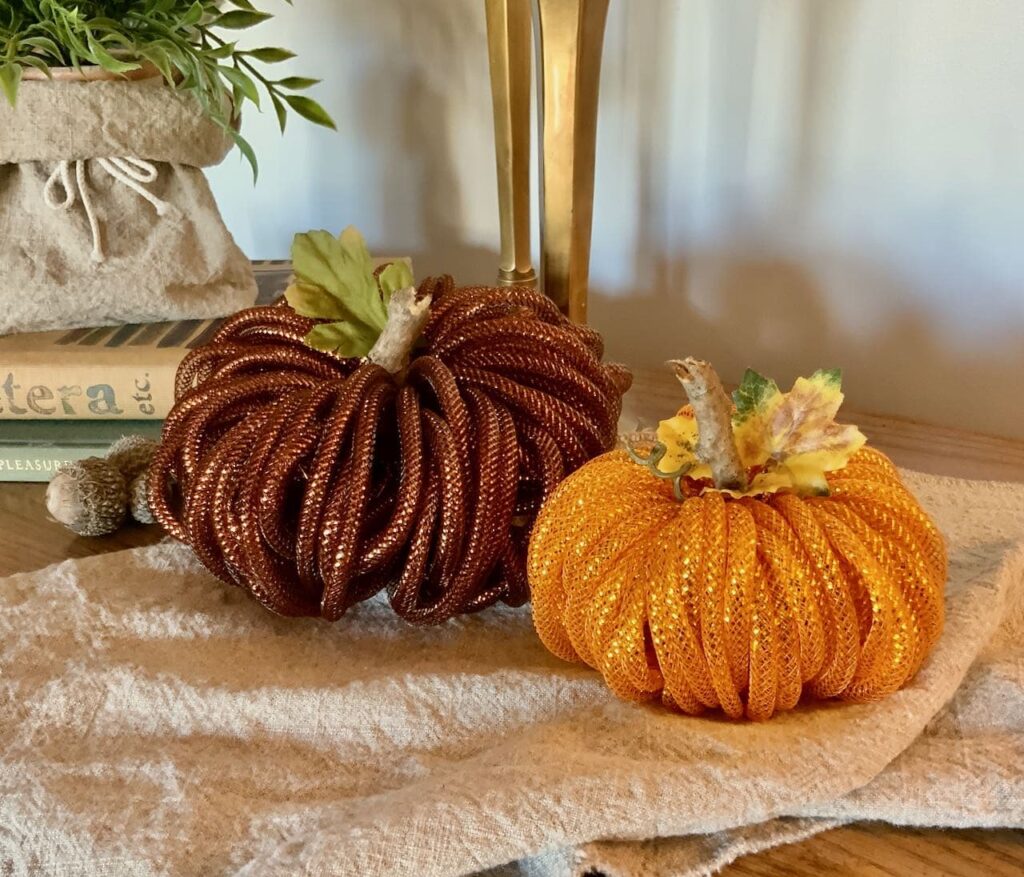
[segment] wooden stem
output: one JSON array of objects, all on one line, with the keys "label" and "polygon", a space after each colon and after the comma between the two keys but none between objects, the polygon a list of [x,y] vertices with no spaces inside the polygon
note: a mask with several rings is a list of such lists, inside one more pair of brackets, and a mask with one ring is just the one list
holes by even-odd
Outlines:
[{"label": "wooden stem", "polygon": [[417,299],[417,290],[411,286],[395,291],[388,302],[388,317],[384,328],[368,355],[368,359],[393,374],[401,372],[408,360],[410,352],[430,315],[431,295],[426,295]]},{"label": "wooden stem", "polygon": [[710,466],[716,489],[746,490],[747,485],[746,474],[733,438],[732,427],[732,404],[713,368],[705,361],[688,358],[684,360],[672,360],[668,362],[688,396],[699,429],[698,446],[695,452],[699,460]]}]

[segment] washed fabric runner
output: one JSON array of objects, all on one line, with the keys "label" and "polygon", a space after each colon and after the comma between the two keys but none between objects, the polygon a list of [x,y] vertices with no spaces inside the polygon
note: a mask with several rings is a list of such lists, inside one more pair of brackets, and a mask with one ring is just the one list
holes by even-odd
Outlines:
[{"label": "washed fabric runner", "polygon": [[594,672],[550,657],[532,632],[528,609],[498,608],[433,629],[404,625],[380,600],[361,605],[336,625],[278,618],[206,574],[183,547],[170,543],[67,563],[0,581],[0,799],[0,861],[13,874],[338,874],[342,875],[569,874],[600,868],[617,877],[645,873],[702,874],[742,853],[811,834],[836,822],[868,818],[933,825],[1021,825],[1024,637],[1024,486],[971,482],[906,473],[907,481],[950,540],[947,631],[913,684],[880,704],[807,706],[761,725],[685,717],[617,701]]}]

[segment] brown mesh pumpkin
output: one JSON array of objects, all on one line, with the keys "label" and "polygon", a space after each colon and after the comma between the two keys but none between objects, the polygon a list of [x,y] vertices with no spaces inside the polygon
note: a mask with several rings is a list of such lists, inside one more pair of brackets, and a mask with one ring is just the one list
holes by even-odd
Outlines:
[{"label": "brown mesh pumpkin", "polygon": [[[893,692],[914,675],[942,631],[946,554],[942,538],[883,453],[862,446],[840,469],[827,472],[819,496],[799,495],[791,490],[742,497],[722,484],[723,472],[745,478],[736,456],[716,468],[713,477],[669,477],[620,450],[596,458],[563,481],[543,509],[533,533],[528,562],[535,626],[543,642],[556,656],[596,667],[614,692],[628,700],[654,700],[691,715],[718,708],[733,718],[764,719],[795,706],[805,691],[815,697],[868,702]],[[730,444],[727,413],[721,434],[715,437],[708,418],[700,418],[700,437],[709,440],[697,456],[713,459],[715,441]],[[703,405],[722,388],[690,385],[691,400]],[[687,360],[694,380],[699,362]],[[838,435],[832,424],[825,424],[824,434]]]},{"label": "brown mesh pumpkin", "polygon": [[623,367],[602,364],[602,343],[596,332],[570,323],[546,297],[526,288],[455,287],[449,277],[426,281],[415,294],[421,303],[430,298],[430,313],[410,362],[396,374],[365,358],[343,358],[310,348],[303,340],[317,321],[300,316],[285,303],[246,310],[227,321],[209,342],[185,358],[177,374],[176,401],[149,474],[149,501],[155,516],[171,535],[190,545],[214,575],[246,589],[271,610],[285,615],[339,618],[349,607],[387,587],[394,610],[413,623],[433,623],[501,601],[517,606],[529,599],[524,551],[539,506],[565,475],[614,444],[621,399],[631,380]]}]

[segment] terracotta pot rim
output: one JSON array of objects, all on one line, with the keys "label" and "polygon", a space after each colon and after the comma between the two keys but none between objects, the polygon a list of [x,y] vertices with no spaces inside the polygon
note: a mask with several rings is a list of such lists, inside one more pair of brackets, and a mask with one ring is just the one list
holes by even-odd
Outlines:
[{"label": "terracotta pot rim", "polygon": [[[143,61],[138,69],[129,71],[123,74],[113,73],[97,66],[83,66],[80,70],[73,67],[51,67],[50,71],[53,81],[66,82],[123,81],[135,81],[163,77],[157,67],[148,61]],[[35,68],[30,67],[23,70],[23,80],[34,81],[46,81],[50,79],[45,73]]]}]

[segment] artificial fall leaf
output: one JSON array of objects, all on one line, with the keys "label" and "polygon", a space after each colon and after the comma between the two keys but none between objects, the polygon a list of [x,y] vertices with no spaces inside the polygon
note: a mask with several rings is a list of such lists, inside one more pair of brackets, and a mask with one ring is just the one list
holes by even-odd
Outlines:
[{"label": "artificial fall leaf", "polygon": [[837,465],[838,459],[834,450],[822,450],[795,454],[788,457],[780,463],[774,473],[762,473],[773,474],[782,473],[789,483],[788,487],[802,495],[828,495],[829,489],[825,473],[845,466],[849,455],[842,458],[842,462]]},{"label": "artificial fall leaf", "polygon": [[656,434],[657,441],[665,448],[664,454],[657,462],[657,469],[667,476],[685,473],[686,477],[697,479],[711,477],[711,468],[697,459],[696,452],[698,433],[698,427],[691,406],[687,405],[680,409],[675,416],[659,423]]},{"label": "artificial fall leaf", "polygon": [[366,355],[372,348],[379,334],[361,325],[342,321],[322,323],[313,327],[304,339],[305,343],[315,349],[338,354],[343,357],[356,357]]},{"label": "artificial fall leaf", "polygon": [[356,227],[349,225],[339,234],[339,242],[346,256],[357,268],[364,277],[373,275],[372,259],[364,238]]},{"label": "artificial fall leaf", "polygon": [[340,301],[321,287],[312,284],[297,280],[287,288],[285,295],[289,305],[299,314],[303,316],[321,319],[343,319],[347,316],[347,312]]},{"label": "artificial fall leaf", "polygon": [[304,339],[309,346],[345,357],[362,357],[369,353],[387,322],[387,302],[395,290],[413,284],[412,272],[405,262],[394,262],[381,272],[380,285],[374,274],[373,262],[364,240],[358,230],[350,226],[337,237],[322,229],[296,235],[292,246],[292,261],[296,279],[285,292],[287,302],[299,314],[316,319],[333,321],[315,326]]},{"label": "artificial fall leaf", "polygon": [[782,402],[783,397],[776,383],[752,370],[747,369],[739,386],[732,394],[735,410],[732,420],[734,439],[743,465],[748,468],[763,466],[771,455],[770,441],[771,421]]},{"label": "artificial fall leaf", "polygon": [[386,301],[398,290],[412,286],[414,282],[411,268],[403,259],[389,264],[379,274],[379,284]]},{"label": "artificial fall leaf", "polygon": [[840,369],[816,371],[810,378],[798,378],[790,392],[783,395],[774,382],[749,369],[733,397],[736,409],[733,419],[733,435],[744,466],[760,470],[752,480],[747,490],[733,495],[754,495],[789,489],[802,494],[826,494],[828,489],[825,473],[843,468],[851,456],[864,445],[866,439],[855,426],[836,423],[834,419],[843,400]]},{"label": "artificial fall leaf", "polygon": [[826,472],[841,468],[833,465],[833,459],[828,452],[810,452],[792,456],[779,463],[770,463],[768,468],[755,474],[745,490],[722,489],[721,492],[733,497],[755,496],[787,491],[803,496],[813,495],[822,496],[829,494]]},{"label": "artificial fall leaf", "polygon": [[292,263],[297,280],[320,288],[335,298],[348,320],[361,322],[369,327],[383,328],[387,316],[385,304],[381,297],[373,271],[372,261],[361,234],[353,227],[347,227],[338,238],[323,229],[296,235],[292,247]]}]

